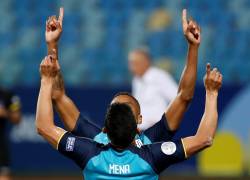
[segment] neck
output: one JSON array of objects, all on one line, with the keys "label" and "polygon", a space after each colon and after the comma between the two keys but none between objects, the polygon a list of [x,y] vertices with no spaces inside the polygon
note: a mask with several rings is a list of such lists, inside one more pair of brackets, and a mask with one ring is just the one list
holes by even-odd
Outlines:
[{"label": "neck", "polygon": [[119,146],[115,145],[110,142],[111,147],[116,150],[118,151],[122,151],[126,149],[126,148]]}]

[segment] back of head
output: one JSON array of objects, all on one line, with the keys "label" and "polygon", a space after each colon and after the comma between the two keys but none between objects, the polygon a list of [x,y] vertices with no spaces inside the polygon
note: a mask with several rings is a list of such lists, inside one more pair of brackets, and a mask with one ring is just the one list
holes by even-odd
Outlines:
[{"label": "back of head", "polygon": [[114,103],[109,106],[106,116],[105,122],[105,126],[107,133],[108,136],[111,142],[111,144],[119,148],[125,148],[129,146],[133,141],[137,131],[137,127],[135,118],[132,111],[128,105],[124,103]]},{"label": "back of head", "polygon": [[111,102],[111,104],[116,103],[125,103],[129,105],[134,114],[135,118],[139,115],[140,115],[141,111],[139,102],[133,95],[128,92],[120,92],[116,94],[115,94]]}]

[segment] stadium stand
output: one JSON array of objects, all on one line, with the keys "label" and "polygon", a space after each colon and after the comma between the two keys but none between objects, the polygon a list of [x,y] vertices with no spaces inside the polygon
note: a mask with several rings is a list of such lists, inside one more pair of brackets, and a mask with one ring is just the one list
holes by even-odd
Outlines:
[{"label": "stadium stand", "polygon": [[[142,45],[149,46],[156,63],[162,59],[169,59],[176,80],[179,76],[186,56],[186,44],[182,34],[180,17],[182,8],[187,8],[191,14],[199,21],[203,30],[203,41],[201,46],[199,67],[203,70],[204,64],[208,61],[217,66],[223,71],[225,82],[241,83],[250,82],[250,53],[248,49],[250,42],[250,4],[248,0],[239,0],[235,1],[225,0],[213,0],[193,1],[133,0],[129,1],[117,0],[109,0],[105,1],[97,0],[86,1],[76,0],[51,1],[47,0],[39,1],[19,0],[1,0],[0,5],[0,15],[5,20],[0,22],[0,69],[1,75],[0,82],[9,86],[16,85],[31,85],[38,84],[39,80],[37,70],[40,60],[46,52],[44,38],[45,18],[58,11],[58,7],[63,5],[65,9],[64,31],[60,46],[60,59],[64,72],[66,84],[76,86],[105,84],[112,85],[128,83],[130,77],[127,68],[127,54],[129,50]],[[199,73],[199,79],[201,82],[203,73]],[[8,66],[11,61],[12,67]]]}]

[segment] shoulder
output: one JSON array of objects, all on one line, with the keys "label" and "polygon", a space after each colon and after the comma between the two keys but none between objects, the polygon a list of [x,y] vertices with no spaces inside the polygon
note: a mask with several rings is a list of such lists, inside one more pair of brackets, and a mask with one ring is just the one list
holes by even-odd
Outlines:
[{"label": "shoulder", "polygon": [[144,132],[140,132],[140,135],[139,133],[137,137],[139,137],[135,139],[141,142],[140,144],[142,145],[140,146],[137,145],[138,144],[136,141],[136,145],[138,146],[136,147],[141,147],[143,145],[147,145],[152,143],[150,139],[146,136]]},{"label": "shoulder", "polygon": [[151,66],[153,67],[150,67],[149,72],[153,74],[163,74],[166,72],[164,70],[155,66]]},{"label": "shoulder", "polygon": [[74,129],[72,131],[73,134],[79,136],[91,138],[94,138],[97,134],[101,132],[101,128],[99,126],[89,119],[83,116],[82,117],[82,113],[80,113],[78,119],[77,118],[76,123]]},{"label": "shoulder", "polygon": [[166,78],[172,78],[171,74],[167,71],[157,67],[153,67],[152,70],[153,68],[153,73],[156,75]]},{"label": "shoulder", "polygon": [[129,151],[135,155],[136,155],[137,159],[138,159],[137,162],[141,161],[140,164],[144,163],[143,162],[149,165],[154,172],[158,174],[157,171],[158,173],[157,167],[156,169],[154,158],[154,153],[153,155],[151,146],[147,145],[144,145],[139,148],[135,146],[130,146],[128,149]]},{"label": "shoulder", "polygon": [[84,155],[86,157],[90,157],[94,156],[102,151],[107,149],[107,146],[102,143],[97,142],[92,139],[84,137],[80,137],[76,136],[69,132],[66,132],[61,138],[58,145],[58,150],[64,152],[76,152],[76,153]]},{"label": "shoulder", "polygon": [[171,165],[185,160],[186,158],[184,147],[181,140],[176,140],[178,141],[159,142],[145,146],[141,147],[146,150],[147,154],[149,154],[149,161],[152,165],[152,166],[158,174]]},{"label": "shoulder", "polygon": [[109,140],[107,134],[103,132],[101,132],[94,137],[94,141],[99,142],[97,143],[108,144],[109,142]]},{"label": "shoulder", "polygon": [[148,145],[143,145],[140,147],[135,146],[133,145],[132,147],[132,145],[127,149],[129,150],[134,154],[136,154],[141,158],[145,160],[147,162],[151,163],[152,159],[151,147]]},{"label": "shoulder", "polygon": [[83,169],[90,159],[99,154],[107,149],[107,146],[104,145],[96,142],[91,139],[83,137],[79,137],[72,134],[73,133],[66,132],[61,138],[60,140],[57,148],[59,152],[63,154],[65,156],[71,159],[77,163],[79,167]]},{"label": "shoulder", "polygon": [[[145,75],[146,79],[153,79],[154,81],[157,80],[161,80],[158,78],[166,78],[168,75],[169,74],[165,71],[157,67],[150,67],[146,73]],[[155,79],[156,78],[158,79]]]}]

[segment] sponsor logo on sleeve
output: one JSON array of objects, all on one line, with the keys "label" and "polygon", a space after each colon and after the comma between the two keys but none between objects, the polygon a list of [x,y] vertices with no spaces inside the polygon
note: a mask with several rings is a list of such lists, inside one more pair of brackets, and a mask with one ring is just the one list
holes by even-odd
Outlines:
[{"label": "sponsor logo on sleeve", "polygon": [[68,137],[66,145],[66,151],[70,152],[74,150],[75,141],[75,137]]},{"label": "sponsor logo on sleeve", "polygon": [[143,144],[141,140],[140,139],[136,139],[135,142],[135,143],[138,148],[142,148],[141,147]]},{"label": "sponsor logo on sleeve", "polygon": [[176,144],[173,142],[164,142],[163,144],[162,142],[161,148],[162,152],[167,155],[171,155],[175,153],[176,151]]}]

